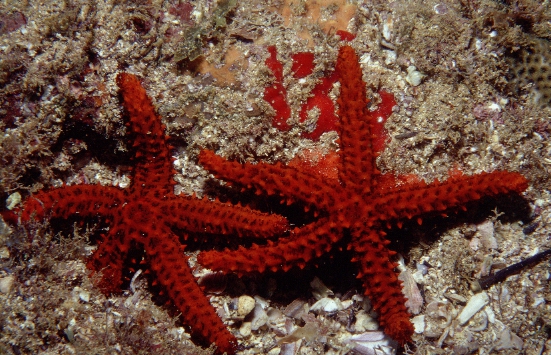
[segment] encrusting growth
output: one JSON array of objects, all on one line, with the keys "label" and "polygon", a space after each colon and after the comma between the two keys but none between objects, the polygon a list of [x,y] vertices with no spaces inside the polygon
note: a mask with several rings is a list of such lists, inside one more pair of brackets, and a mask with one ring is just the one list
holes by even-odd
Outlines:
[{"label": "encrusting growth", "polygon": [[[67,218],[71,216],[89,217],[100,216],[111,226],[88,262],[88,267],[102,275],[100,286],[106,294],[121,290],[126,257],[132,249],[139,248],[145,251],[145,262],[180,313],[184,323],[190,327],[193,333],[216,345],[219,353],[234,353],[237,341],[224,325],[194,279],[178,235],[187,239],[189,233],[199,238],[215,234],[234,234],[239,236],[264,237],[282,233],[288,229],[287,221],[281,216],[261,213],[248,208],[190,196],[174,195],[173,180],[174,171],[168,143],[164,134],[164,128],[145,90],[134,75],[122,73],[117,76],[117,83],[120,89],[132,147],[135,152],[131,186],[126,189],[96,185],[82,185],[68,186],[36,193],[27,200],[21,209],[20,219],[23,224],[33,218]],[[16,214],[6,215],[9,219],[14,220]]]},{"label": "encrusting growth", "polygon": [[279,195],[288,202],[299,201],[318,212],[319,216],[315,221],[295,229],[287,236],[260,245],[232,250],[200,252],[198,262],[210,269],[236,273],[240,275],[253,272],[288,270],[293,267],[303,268],[312,259],[330,251],[333,245],[349,232],[351,239],[347,248],[355,253],[352,261],[358,265],[358,277],[362,280],[365,294],[370,297],[374,309],[379,315],[380,325],[387,334],[402,344],[410,341],[413,331],[405,305],[405,301],[395,269],[397,265],[391,258],[397,253],[388,249],[384,229],[394,223],[400,224],[402,220],[415,218],[420,222],[423,214],[457,208],[482,197],[506,193],[520,193],[527,188],[527,180],[517,172],[498,171],[467,176],[454,171],[446,181],[427,183],[418,179],[400,179],[390,174],[381,175],[376,166],[376,153],[373,147],[373,126],[377,117],[369,111],[365,85],[356,53],[351,47],[346,45],[340,48],[336,68],[341,85],[338,103],[340,158],[338,179],[322,179],[301,169],[280,164],[242,164],[224,159],[207,150],[200,152],[200,163],[218,178],[239,186],[269,195]]}]

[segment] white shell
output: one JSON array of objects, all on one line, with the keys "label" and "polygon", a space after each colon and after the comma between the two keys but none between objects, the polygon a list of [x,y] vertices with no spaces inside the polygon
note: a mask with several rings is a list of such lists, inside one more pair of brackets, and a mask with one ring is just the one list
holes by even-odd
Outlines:
[{"label": "white shell", "polygon": [[11,210],[15,208],[21,201],[21,196],[19,192],[16,192],[12,194],[8,196],[8,197],[6,200],[6,208],[9,210]]},{"label": "white shell", "polygon": [[477,294],[470,298],[470,299],[457,318],[460,325],[463,325],[468,322],[471,318],[476,313],[489,303],[489,298],[487,292],[482,292]]},{"label": "white shell", "polygon": [[410,85],[414,86],[418,86],[426,75],[418,71],[415,66],[409,66],[407,69],[408,75],[407,73],[406,80]]},{"label": "white shell", "polygon": [[399,280],[403,282],[403,286],[402,291],[405,296],[407,300],[405,304],[409,312],[415,315],[420,313],[422,307],[424,303],[424,301],[416,282],[408,269],[404,266],[403,270],[398,277]]},{"label": "white shell", "polygon": [[382,331],[370,331],[358,335],[354,335],[343,341],[350,344],[355,351],[363,355],[392,355],[396,354],[396,351],[392,345],[392,340],[386,336]]},{"label": "white shell", "polygon": [[425,328],[425,316],[423,315],[419,315],[414,317],[411,319],[412,325],[413,323],[415,333],[420,334],[421,334],[424,332]]},{"label": "white shell", "polygon": [[325,297],[314,303],[310,309],[313,311],[318,311],[322,310],[325,312],[329,313],[344,309],[343,308],[343,307],[340,301],[341,300]]}]

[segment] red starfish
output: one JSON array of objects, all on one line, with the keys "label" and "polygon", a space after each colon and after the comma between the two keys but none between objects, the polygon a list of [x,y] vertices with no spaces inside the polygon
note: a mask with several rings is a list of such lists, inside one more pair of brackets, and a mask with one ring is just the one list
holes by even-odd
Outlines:
[{"label": "red starfish", "polygon": [[358,278],[362,279],[366,295],[370,297],[374,309],[379,315],[379,321],[386,334],[403,344],[411,340],[413,330],[406,307],[401,285],[394,270],[397,264],[391,260],[395,252],[388,249],[383,228],[395,220],[400,226],[401,220],[419,217],[424,214],[463,206],[468,202],[487,196],[512,192],[519,193],[527,189],[527,180],[518,173],[501,171],[465,176],[455,172],[444,183],[437,180],[429,184],[422,181],[403,180],[398,184],[398,179],[388,174],[383,175],[377,170],[373,145],[374,138],[372,133],[376,118],[367,108],[366,92],[357,55],[351,47],[343,46],[339,52],[336,67],[341,83],[338,114],[340,121],[340,160],[339,179],[322,179],[305,171],[280,164],[272,165],[264,163],[244,164],[228,161],[209,151],[200,152],[200,163],[219,178],[268,195],[278,194],[288,201],[298,200],[305,204],[306,208],[314,207],[320,216],[316,221],[296,229],[288,236],[246,249],[201,252],[198,257],[199,262],[210,269],[241,274],[267,270],[287,270],[295,266],[303,268],[307,262],[331,250],[332,246],[348,232],[351,238],[347,248],[355,253],[352,261],[358,265]]},{"label": "red starfish", "polygon": [[174,194],[172,177],[174,173],[170,151],[162,125],[147,94],[136,77],[130,74],[122,73],[117,77],[132,139],[132,146],[135,150],[132,184],[128,189],[95,185],[66,186],[48,191],[40,191],[26,201],[21,212],[21,222],[28,222],[33,215],[37,218],[49,217],[66,218],[73,215],[84,217],[101,216],[112,226],[87,264],[89,268],[102,273],[101,288],[107,293],[120,291],[125,260],[131,248],[145,249],[145,261],[182,315],[184,323],[190,326],[193,332],[217,346],[219,352],[234,353],[236,342],[234,336],[228,331],[198,286],[192,274],[184,249],[176,234],[189,233],[200,236],[211,234],[236,234],[242,236],[267,236],[284,232],[287,228],[287,220],[277,215],[268,215],[243,207]]}]

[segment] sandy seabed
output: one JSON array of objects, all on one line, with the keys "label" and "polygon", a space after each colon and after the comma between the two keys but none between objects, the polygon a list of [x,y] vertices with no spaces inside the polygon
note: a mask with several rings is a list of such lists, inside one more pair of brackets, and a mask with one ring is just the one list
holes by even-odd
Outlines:
[{"label": "sandy seabed", "polygon": [[[334,35],[340,29],[357,35],[351,44],[358,53],[372,103],[376,107],[380,88],[394,95],[397,105],[385,125],[389,140],[377,163],[383,173],[414,174],[426,180],[446,179],[450,170],[459,169],[466,174],[498,170],[519,171],[531,184],[520,200],[489,200],[465,213],[391,229],[390,240],[408,240],[395,245],[423,298],[412,316],[416,329],[412,344],[400,349],[390,339],[372,340],[378,325],[346,259],[326,256],[305,271],[224,280],[229,285],[210,300],[241,345],[240,354],[551,354],[551,300],[549,260],[531,266],[486,290],[487,302],[466,324],[459,324],[458,316],[473,297],[472,281],[550,248],[550,207],[551,128],[549,107],[551,78],[547,76],[551,30],[551,4],[546,1],[325,1],[190,1],[164,1],[5,1],[0,4],[0,192],[4,211],[38,190],[69,184],[98,184],[125,187],[129,184],[131,166],[115,78],[122,70],[139,76],[162,118],[174,149],[176,193],[206,195],[221,191],[234,198],[197,164],[197,153],[205,147],[225,157],[244,161],[287,162],[308,149],[326,153],[338,149],[336,132],[327,132],[315,141],[301,136],[315,125],[317,111],[310,112],[311,121],[299,122],[299,111],[318,81],[333,70],[340,41]],[[84,263],[104,225],[100,220],[41,223],[23,228],[0,223],[0,354],[193,354],[213,353],[195,346],[177,317],[138,271],[122,294],[106,297],[94,287]],[[291,129],[284,132],[272,126],[273,109],[263,98],[264,89],[274,81],[265,63],[269,46],[276,46],[284,70]],[[291,76],[292,55],[299,52],[315,53],[315,72],[301,80]],[[237,310],[245,296],[253,296],[269,317],[263,323],[253,316],[253,331]],[[209,271],[196,267],[198,278]],[[197,252],[190,248],[191,263]],[[338,95],[338,83],[330,95]]]}]

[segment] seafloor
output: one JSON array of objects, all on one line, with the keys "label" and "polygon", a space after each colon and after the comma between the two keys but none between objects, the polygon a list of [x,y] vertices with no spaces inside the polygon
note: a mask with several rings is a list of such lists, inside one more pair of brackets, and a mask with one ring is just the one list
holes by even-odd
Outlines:
[{"label": "seafloor", "polygon": [[[489,298],[464,325],[457,318],[474,295],[472,281],[550,248],[551,91],[551,4],[547,1],[513,0],[284,1],[183,1],[20,1],[4,0],[0,6],[0,209],[15,208],[20,200],[41,189],[70,184],[100,184],[128,187],[130,162],[115,77],[121,70],[140,76],[161,117],[174,148],[177,194],[226,194],[235,199],[196,163],[199,150],[206,147],[225,157],[246,161],[287,162],[306,149],[326,152],[336,149],[336,132],[327,132],[316,142],[300,135],[312,127],[299,123],[298,112],[318,79],[333,70],[338,48],[337,30],[347,30],[357,36],[351,44],[359,55],[371,100],[376,105],[380,88],[392,93],[398,103],[385,125],[389,138],[377,164],[384,173],[415,174],[428,181],[446,178],[450,170],[459,169],[467,174],[498,170],[518,171],[529,179],[530,186],[520,199],[495,199],[470,207],[468,211],[391,230],[390,239],[406,241],[393,246],[405,258],[405,277],[412,277],[423,300],[412,309],[416,331],[412,343],[401,349],[388,339],[378,340],[377,324],[346,257],[331,253],[303,271],[216,280],[212,303],[241,345],[241,354],[551,354],[551,299],[549,259],[527,267],[485,291]],[[194,354],[213,353],[196,346],[163,297],[146,284],[147,277],[137,272],[123,294],[107,297],[94,287],[84,263],[106,225],[99,219],[16,226],[0,225],[0,354]],[[288,102],[292,110],[291,131],[272,128],[273,109],[263,98],[263,91],[274,79],[265,63],[270,45],[275,45],[284,68]],[[315,72],[302,80],[290,75],[292,53],[314,52]],[[247,318],[237,312],[247,297],[253,296],[264,312]],[[213,246],[189,244],[190,254]],[[208,273],[198,267],[197,276]]]}]

